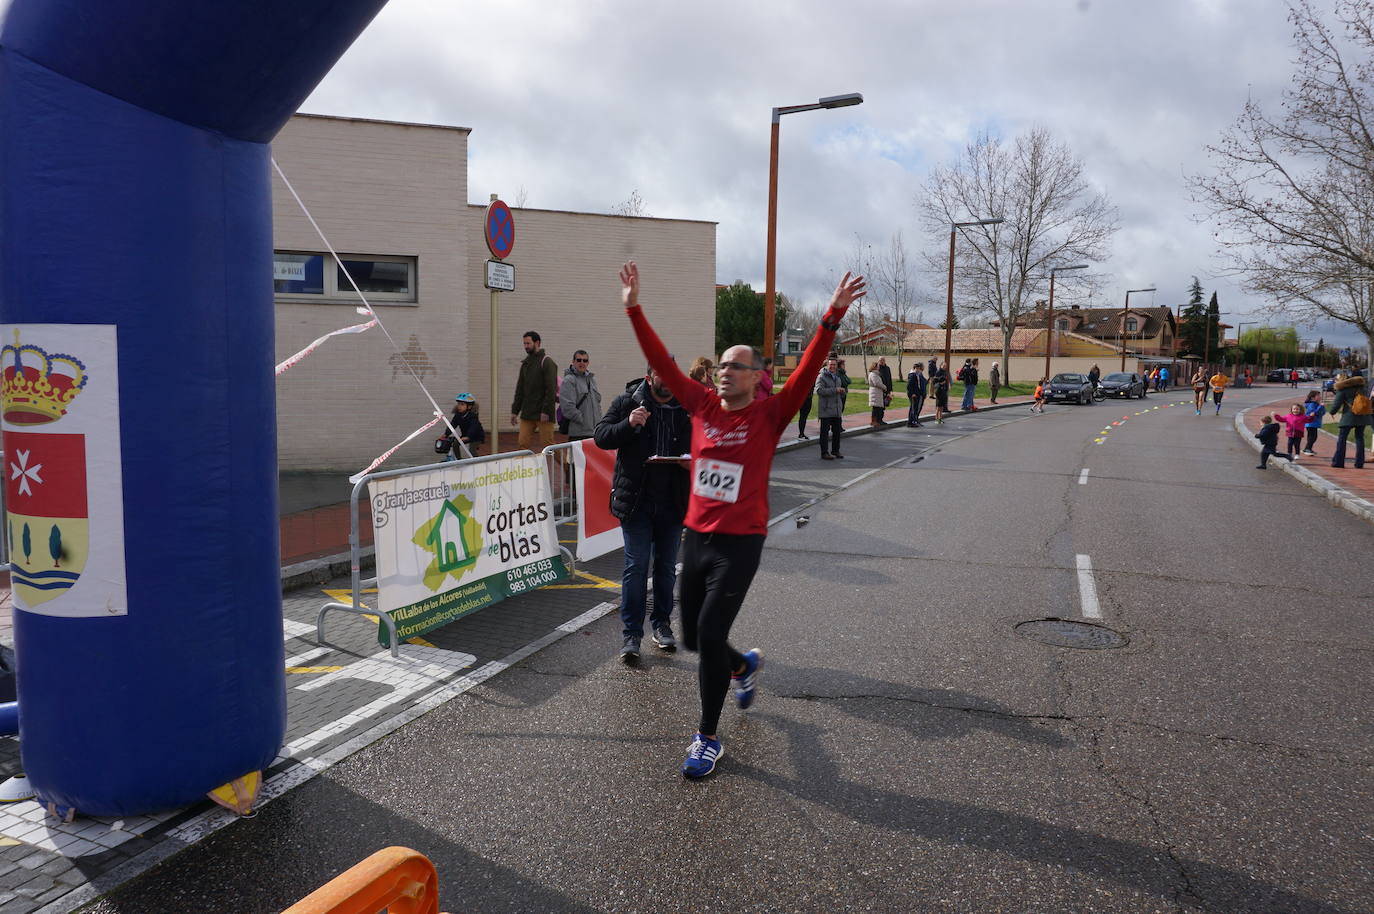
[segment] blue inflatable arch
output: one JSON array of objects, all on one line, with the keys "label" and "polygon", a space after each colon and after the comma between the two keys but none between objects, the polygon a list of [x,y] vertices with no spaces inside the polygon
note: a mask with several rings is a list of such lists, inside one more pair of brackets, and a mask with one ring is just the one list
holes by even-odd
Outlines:
[{"label": "blue inflatable arch", "polygon": [[272,138],[386,0],[14,0],[0,31],[0,360],[6,463],[26,454],[7,509],[14,554],[20,736],[24,766],[39,799],[92,816],[136,814],[193,802],[214,788],[267,766],[279,751],[286,724],[278,539],[269,146]]}]

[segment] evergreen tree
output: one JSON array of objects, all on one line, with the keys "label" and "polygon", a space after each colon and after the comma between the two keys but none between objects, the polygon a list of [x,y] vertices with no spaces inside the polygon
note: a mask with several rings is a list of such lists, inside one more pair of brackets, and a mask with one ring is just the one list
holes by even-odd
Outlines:
[{"label": "evergreen tree", "polygon": [[1220,325],[1220,315],[1217,295],[1213,291],[1207,309],[1205,323],[1205,328],[1210,338],[1210,342],[1205,344],[1205,351],[1209,352],[1214,356],[1219,356],[1221,352],[1222,331]]},{"label": "evergreen tree", "polygon": [[1195,355],[1202,358],[1206,337],[1207,311],[1203,303],[1203,291],[1197,276],[1193,276],[1189,289],[1189,302],[1183,310],[1178,326],[1177,347],[1178,355]]},{"label": "evergreen tree", "polygon": [[59,527],[55,523],[51,529],[49,540],[49,552],[54,561],[54,567],[60,567],[60,560],[63,552],[61,534]]},{"label": "evergreen tree", "polygon": [[[764,294],[756,291],[747,283],[737,281],[731,285],[718,288],[716,294],[716,350],[718,354],[733,345],[747,345],[762,349],[763,339],[763,316]],[[775,299],[774,320],[775,333],[780,333],[788,324],[790,308],[785,296],[778,292]]]},{"label": "evergreen tree", "polygon": [[25,563],[28,564],[31,558],[32,546],[32,542],[30,528],[27,522],[22,526],[21,536],[22,548],[25,558]]}]

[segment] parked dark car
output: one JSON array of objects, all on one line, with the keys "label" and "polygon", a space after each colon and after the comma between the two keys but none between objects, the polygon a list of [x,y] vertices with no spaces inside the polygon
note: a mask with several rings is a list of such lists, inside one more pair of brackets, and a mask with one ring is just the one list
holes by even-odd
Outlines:
[{"label": "parked dark car", "polygon": [[1107,375],[1101,379],[1101,388],[1106,397],[1142,398],[1145,396],[1144,383],[1137,374],[1125,372],[1115,372]]},{"label": "parked dark car", "polygon": [[1046,393],[1046,401],[1062,400],[1066,402],[1071,402],[1075,401],[1080,404],[1088,404],[1092,402],[1092,385],[1087,375],[1076,373],[1059,373],[1052,377]]},{"label": "parked dark car", "polygon": [[1269,371],[1266,379],[1268,382],[1287,383],[1290,381],[1290,377],[1291,369],[1277,368]]}]

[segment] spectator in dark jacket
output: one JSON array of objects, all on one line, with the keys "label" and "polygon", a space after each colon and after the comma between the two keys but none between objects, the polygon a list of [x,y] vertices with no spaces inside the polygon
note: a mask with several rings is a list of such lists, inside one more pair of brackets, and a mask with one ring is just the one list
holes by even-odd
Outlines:
[{"label": "spectator in dark jacket", "polygon": [[636,379],[613,402],[594,429],[595,444],[605,450],[617,449],[611,496],[611,512],[620,519],[624,541],[624,564],[620,613],[623,625],[621,659],[632,664],[639,658],[647,599],[647,582],[652,567],[654,580],[654,605],[650,621],[654,643],[665,652],[677,649],[671,623],[678,551],[689,497],[690,464],[671,460],[657,461],[650,458],[677,458],[691,453],[691,418],[662,383],[657,373],[650,370],[644,379]]},{"label": "spectator in dark jacket", "polygon": [[1277,452],[1278,435],[1280,430],[1280,424],[1274,420],[1273,416],[1266,414],[1261,418],[1262,426],[1255,436],[1260,442],[1262,447],[1259,465],[1255,468],[1266,469],[1268,459],[1272,456],[1282,457],[1292,462],[1293,456],[1289,454]]},{"label": "spectator in dark jacket", "polygon": [[521,339],[526,355],[520,366],[511,412],[511,426],[518,426],[518,448],[539,453],[553,443],[554,421],[557,405],[558,372],[556,364],[541,347],[541,336],[535,331],[527,331]]},{"label": "spectator in dark jacket", "polygon": [[1369,389],[1361,369],[1354,369],[1351,376],[1336,381],[1333,386],[1335,395],[1329,410],[1329,416],[1333,418],[1340,414],[1338,438],[1331,462],[1332,467],[1343,468],[1345,464],[1345,455],[1348,438],[1353,437],[1355,443],[1354,468],[1363,468],[1365,461],[1365,444],[1366,430],[1374,419],[1369,412],[1355,412],[1356,397],[1365,397],[1364,407],[1368,408]]},{"label": "spectator in dark jacket", "polygon": [[921,427],[919,419],[921,410],[927,395],[927,381],[922,371],[921,363],[917,361],[908,376],[906,383],[909,400],[908,427]]},{"label": "spectator in dark jacket", "polygon": [[[462,446],[455,442],[452,435],[446,431],[443,440],[447,441],[449,448],[445,460],[457,460],[464,456],[477,456],[481,445],[485,440],[485,431],[480,421],[478,407],[475,397],[470,393],[464,392],[457,395],[454,408],[449,423],[461,438]],[[467,447],[466,455],[462,444]]]}]

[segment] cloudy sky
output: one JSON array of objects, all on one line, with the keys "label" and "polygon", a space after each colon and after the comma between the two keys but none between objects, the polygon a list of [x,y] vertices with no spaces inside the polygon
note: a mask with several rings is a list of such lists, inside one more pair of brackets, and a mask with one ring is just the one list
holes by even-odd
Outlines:
[{"label": "cloudy sky", "polygon": [[[825,299],[856,237],[880,247],[899,229],[913,252],[942,252],[948,236],[930,238],[921,228],[912,202],[930,166],[948,162],[981,130],[1012,139],[1031,124],[1044,124],[1081,157],[1090,181],[1118,206],[1121,227],[1091,303],[1116,306],[1126,289],[1156,284],[1155,304],[1179,304],[1193,275],[1218,296],[1228,324],[1248,319],[1263,303],[1220,274],[1210,230],[1189,199],[1183,177],[1208,167],[1204,148],[1238,115],[1248,94],[1273,106],[1291,77],[1290,29],[1283,0],[799,0],[710,0],[673,4],[598,0],[472,2],[392,0],[302,108],[305,112],[470,126],[470,195],[482,203],[492,191],[532,207],[605,212],[637,190],[649,215],[718,222],[717,279],[763,285],[770,108],[848,92],[863,92],[863,106],[793,115],[782,119],[778,288],[806,303]],[[1356,338],[1337,324],[1300,331],[1332,341]]]}]

